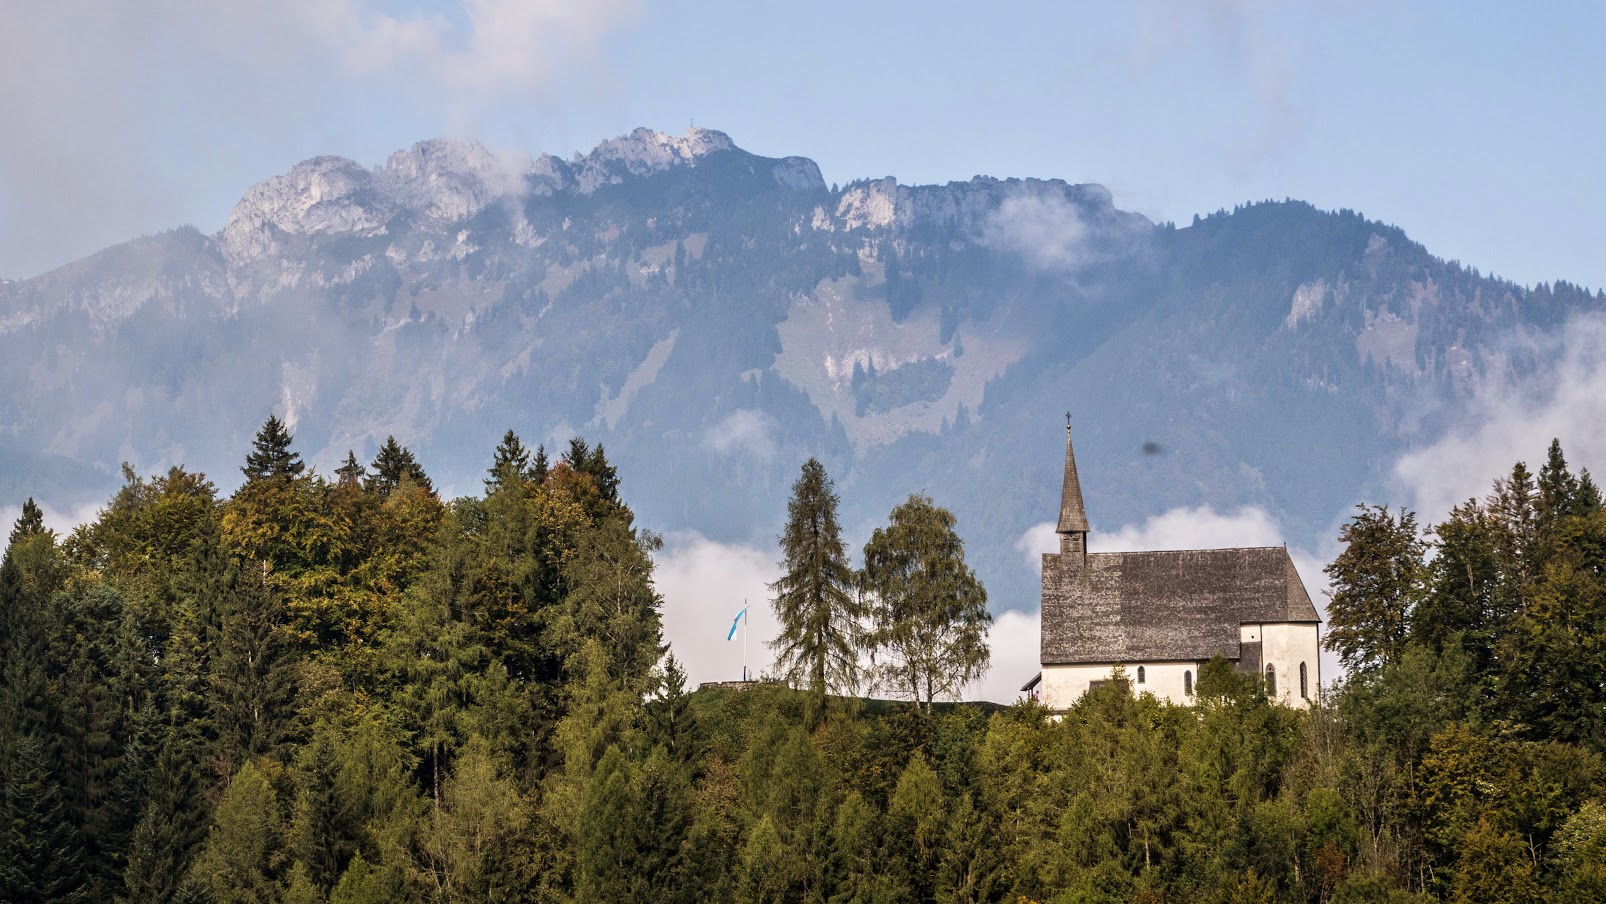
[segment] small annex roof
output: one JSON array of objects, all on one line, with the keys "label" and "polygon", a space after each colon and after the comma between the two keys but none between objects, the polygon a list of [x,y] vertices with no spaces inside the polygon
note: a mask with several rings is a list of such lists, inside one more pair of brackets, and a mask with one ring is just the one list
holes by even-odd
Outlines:
[{"label": "small annex roof", "polygon": [[1083,568],[1060,564],[1062,556],[1045,556],[1041,644],[1042,665],[1155,661],[1198,661],[1220,654],[1232,659],[1239,656],[1240,625],[1248,623],[1319,623],[1320,619],[1285,547],[1246,548],[1086,554]]}]

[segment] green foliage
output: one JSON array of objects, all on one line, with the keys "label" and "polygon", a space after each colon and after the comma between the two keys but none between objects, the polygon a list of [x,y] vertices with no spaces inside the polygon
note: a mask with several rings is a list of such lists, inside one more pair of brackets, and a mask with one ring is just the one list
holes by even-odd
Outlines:
[{"label": "green foliage", "polygon": [[298,453],[291,450],[292,438],[285,424],[271,413],[254,438],[252,451],[248,455],[242,470],[248,482],[281,478],[293,478],[302,474],[306,467]]},{"label": "green foliage", "polygon": [[484,482],[487,496],[505,487],[513,487],[532,481],[534,477],[531,467],[531,454],[513,430],[509,429],[494,451],[493,462],[489,470],[489,475]]},{"label": "green foliage", "polygon": [[195,873],[204,883],[217,904],[245,904],[275,899],[284,862],[281,803],[273,786],[272,775],[278,768],[270,763],[259,764],[247,761],[234,776],[217,807],[207,840],[194,866]]},{"label": "green foliage", "polygon": [[369,490],[382,497],[387,497],[406,482],[428,494],[434,493],[432,483],[411,451],[399,444],[392,434],[381,447],[370,467],[373,472],[366,485]]},{"label": "green foliage", "polygon": [[991,660],[985,637],[990,621],[984,588],[964,560],[963,544],[954,531],[955,517],[926,496],[914,495],[891,511],[888,527],[876,529],[864,549],[864,586],[871,596],[870,616],[871,628],[864,641],[877,665],[877,686],[930,706],[937,697],[957,696],[965,685],[983,676]]},{"label": "green foliage", "polygon": [[813,457],[804,464],[800,478],[793,484],[787,523],[781,537],[783,575],[771,586],[773,604],[781,634],[771,643],[778,669],[789,679],[804,685],[822,701],[827,692],[850,692],[859,685],[858,638],[864,607],[852,591],[853,575],[847,563],[836,514],[838,500],[823,466]]},{"label": "green foliage", "polygon": [[407,902],[573,900],[892,902],[1069,901],[1599,901],[1606,889],[1606,733],[1602,724],[1606,519],[1591,480],[1571,473],[1557,445],[1535,481],[1520,467],[1419,538],[1409,514],[1363,507],[1333,568],[1355,671],[1309,711],[1274,704],[1258,678],[1220,657],[1202,665],[1190,706],[1135,695],[1123,672],[1055,717],[1030,701],[1007,707],[937,702],[939,678],[913,684],[925,706],[826,698],[850,673],[833,645],[859,629],[861,589],[899,619],[969,618],[949,605],[969,576],[949,516],[920,496],[903,505],[867,548],[867,582],[850,583],[823,467],[805,467],[782,548],[799,568],[776,585],[797,607],[799,691],[780,682],[692,691],[680,660],[665,654],[651,559],[657,539],[634,526],[601,449],[577,442],[563,464],[500,481],[486,496],[443,503],[407,477],[385,494],[289,470],[249,482],[225,501],[203,476],[179,469],[126,482],[99,518],[61,541],[41,526],[17,532],[0,566],[0,884],[6,900]]},{"label": "green foliage", "polygon": [[1391,513],[1387,507],[1361,505],[1358,514],[1339,531],[1344,550],[1325,570],[1332,582],[1325,644],[1352,670],[1368,671],[1397,661],[1407,636],[1407,615],[1422,593],[1424,543],[1418,533],[1414,512]]}]

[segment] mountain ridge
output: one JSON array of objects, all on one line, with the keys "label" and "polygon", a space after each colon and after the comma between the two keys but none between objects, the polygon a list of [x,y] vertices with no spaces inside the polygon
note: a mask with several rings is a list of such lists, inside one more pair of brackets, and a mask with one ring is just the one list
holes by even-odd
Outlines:
[{"label": "mountain ridge", "polygon": [[269,409],[294,423],[304,455],[328,469],[350,449],[367,458],[390,433],[412,446],[442,487],[471,488],[503,429],[554,445],[574,432],[607,443],[648,526],[749,542],[771,537],[797,464],[813,453],[840,477],[847,522],[860,533],[907,493],[923,489],[954,508],[1001,606],[1025,606],[1035,577],[1020,565],[1014,540],[1051,515],[1059,413],[1077,409],[1092,519],[1118,525],[1179,506],[1263,506],[1306,544],[1361,493],[1379,488],[1393,459],[1444,434],[1481,391],[1544,373],[1543,337],[1577,314],[1606,310],[1606,296],[1561,282],[1528,289],[1434,257],[1397,227],[1292,201],[1246,204],[1178,227],[1120,209],[1103,185],[983,176],[942,185],[901,185],[893,176],[828,187],[807,158],[754,156],[712,129],[673,136],[641,129],[569,158],[495,155],[474,141],[434,139],[399,150],[371,169],[340,157],[314,157],[250,188],[215,235],[187,228],[131,241],[29,280],[0,284],[0,368],[10,389],[0,395],[0,491],[103,500],[125,459],[144,472],[180,463],[226,476]]}]

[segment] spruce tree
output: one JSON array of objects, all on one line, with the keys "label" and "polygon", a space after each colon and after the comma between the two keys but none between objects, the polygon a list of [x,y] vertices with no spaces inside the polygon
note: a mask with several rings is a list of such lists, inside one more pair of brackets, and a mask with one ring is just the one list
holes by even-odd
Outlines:
[{"label": "spruce tree", "polygon": [[608,462],[603,446],[599,444],[594,447],[589,446],[583,438],[577,436],[571,438],[568,451],[564,454],[563,461],[576,472],[587,475],[592,481],[603,501],[611,505],[619,505],[618,488],[619,482],[616,468]]},{"label": "spruce tree", "polygon": [[538,446],[530,467],[530,478],[533,483],[539,485],[544,483],[550,471],[550,463],[543,444]]},{"label": "spruce tree", "polygon": [[690,696],[686,689],[686,675],[675,656],[670,652],[665,661],[657,695],[646,704],[647,728],[647,739],[650,744],[662,746],[677,763],[691,762],[698,754],[701,742],[696,716],[691,707]]},{"label": "spruce tree", "polygon": [[30,496],[23,505],[20,516],[10,533],[8,546],[16,545],[19,541],[31,537],[47,534],[43,521],[42,511]]},{"label": "spruce tree", "polygon": [[409,450],[398,443],[393,435],[388,437],[370,467],[374,474],[368,480],[368,487],[382,497],[388,497],[405,479],[429,493],[434,493],[432,483]]},{"label": "spruce tree", "polygon": [[787,524],[780,538],[783,575],[769,587],[773,594],[772,604],[780,626],[780,634],[771,644],[780,670],[790,680],[801,683],[821,701],[828,692],[851,692],[859,683],[858,643],[864,609],[851,591],[854,575],[848,564],[836,514],[838,498],[822,464],[813,457],[803,465],[801,476],[793,485]]},{"label": "spruce tree", "polygon": [[348,449],[348,456],[344,463],[335,471],[337,478],[337,485],[343,488],[360,488],[367,476],[367,468],[356,460],[354,451]]},{"label": "spruce tree", "polygon": [[532,476],[530,469],[530,453],[513,430],[508,429],[493,454],[493,462],[489,470],[489,476],[484,480],[487,496],[503,487],[531,480]]},{"label": "spruce tree", "polygon": [[275,415],[271,414],[253,439],[253,451],[248,454],[245,465],[242,470],[248,482],[278,477],[298,477],[306,468],[298,453],[291,450],[292,437],[285,425]]},{"label": "spruce tree", "polygon": [[1558,439],[1553,439],[1548,449],[1546,462],[1541,468],[1538,476],[1536,506],[1537,516],[1542,524],[1548,527],[1563,518],[1573,515],[1579,487],[1579,480],[1571,474]]},{"label": "spruce tree", "polygon": [[84,849],[78,832],[71,823],[59,792],[59,781],[51,774],[43,747],[30,735],[8,742],[5,761],[0,762],[0,901],[84,901]]}]

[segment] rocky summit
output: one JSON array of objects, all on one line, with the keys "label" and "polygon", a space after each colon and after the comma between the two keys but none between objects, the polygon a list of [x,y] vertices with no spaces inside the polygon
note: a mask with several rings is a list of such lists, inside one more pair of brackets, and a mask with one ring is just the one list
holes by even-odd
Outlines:
[{"label": "rocky summit", "polygon": [[828,187],[810,159],[760,157],[707,128],[677,136],[640,129],[569,159],[499,155],[470,140],[423,141],[371,169],[341,157],[316,157],[249,189],[214,236],[187,228],[131,241],[33,279],[0,283],[0,499],[37,495],[63,509],[107,497],[125,460],[144,473],[182,463],[232,487],[252,433],[271,410],[287,419],[306,458],[327,473],[351,450],[368,458],[391,433],[411,447],[444,490],[475,488],[504,429],[549,446],[577,433],[606,446],[646,527],[769,544],[802,459],[815,454],[837,479],[850,536],[861,537],[908,493],[924,491],[954,510],[997,609],[1032,605],[1036,578],[1014,543],[1032,525],[1047,521],[1065,410],[1075,411],[1091,511],[1113,528],[1179,506],[1263,506],[1300,542],[1310,542],[1411,448],[1437,440],[1479,393],[1546,368],[1545,338],[1574,316],[1606,308],[1606,297],[1562,283],[1527,289],[1436,258],[1395,227],[1293,201],[1252,204],[1176,226],[1128,212],[1100,185],[984,177],[943,185],[903,185],[891,177]]}]

